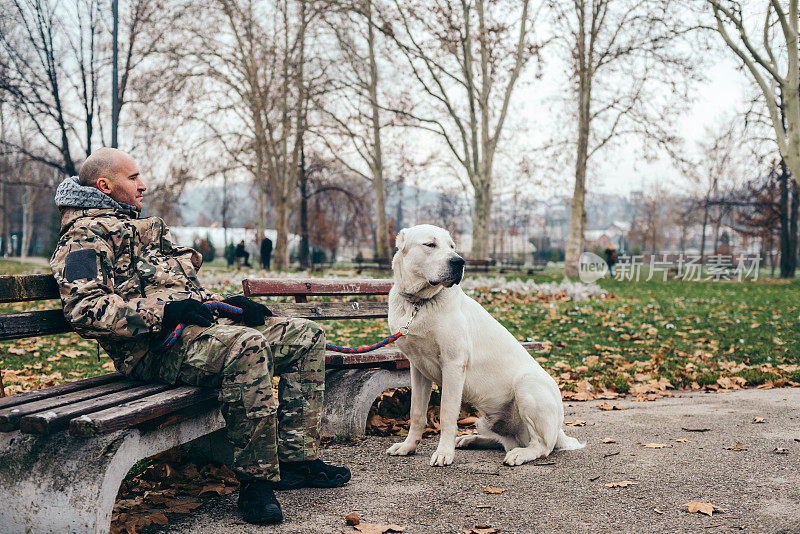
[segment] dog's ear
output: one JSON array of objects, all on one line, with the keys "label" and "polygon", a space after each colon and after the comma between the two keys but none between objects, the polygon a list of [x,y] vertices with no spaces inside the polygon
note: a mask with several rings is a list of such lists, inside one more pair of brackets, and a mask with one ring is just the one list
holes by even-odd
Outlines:
[{"label": "dog's ear", "polygon": [[406,229],[401,229],[399,233],[398,233],[396,237],[396,241],[395,245],[398,250],[402,251],[404,250],[405,242],[405,233]]}]

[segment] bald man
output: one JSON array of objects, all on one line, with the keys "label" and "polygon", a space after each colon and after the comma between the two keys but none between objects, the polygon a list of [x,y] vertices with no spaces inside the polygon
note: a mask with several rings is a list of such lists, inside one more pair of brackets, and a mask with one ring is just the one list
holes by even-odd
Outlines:
[{"label": "bald man", "polygon": [[[202,302],[222,299],[203,289],[196,275],[203,259],[196,250],[174,245],[164,222],[157,217],[139,218],[146,188],[134,159],[120,150],[102,147],[85,160],[78,177],[67,178],[58,186],[55,201],[61,212],[61,236],[51,259],[51,267],[59,287],[66,318],[81,337],[99,340],[119,372],[138,379],[218,388],[228,436],[234,447],[233,467],[242,482],[237,503],[244,520],[253,523],[279,523],[284,517],[272,489],[342,486],[351,479],[348,468],[328,465],[319,459],[319,435],[324,387],[324,332],[317,324],[306,320],[274,317],[265,306],[240,295],[223,301],[244,309],[243,318],[215,317]],[[161,349],[164,340],[180,322],[187,325],[177,342],[168,349]],[[281,375],[277,397],[273,391],[272,375]]]}]

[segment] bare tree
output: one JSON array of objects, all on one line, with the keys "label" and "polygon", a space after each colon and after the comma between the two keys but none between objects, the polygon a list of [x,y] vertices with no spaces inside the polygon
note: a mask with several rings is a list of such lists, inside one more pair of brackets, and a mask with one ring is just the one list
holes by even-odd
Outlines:
[{"label": "bare tree", "polygon": [[364,0],[360,2],[345,2],[325,14],[325,22],[338,46],[332,59],[338,67],[331,70],[332,89],[317,106],[323,113],[326,119],[321,126],[319,139],[328,147],[331,155],[351,172],[372,183],[374,193],[375,237],[378,258],[389,260],[392,252],[387,224],[386,201],[386,186],[384,176],[384,151],[383,132],[392,119],[382,110],[382,103],[386,98],[381,88],[380,47],[378,40],[380,33],[375,27],[374,0]]},{"label": "bare tree", "polygon": [[681,87],[690,74],[691,62],[683,57],[687,52],[676,43],[677,38],[685,32],[677,3],[670,0],[576,0],[572,2],[551,2],[560,36],[557,40],[570,60],[574,92],[570,93],[577,128],[572,139],[575,152],[575,179],[572,200],[570,226],[566,247],[565,276],[577,276],[579,257],[583,250],[586,221],[585,203],[587,169],[591,158],[622,136],[633,134],[660,145],[668,145],[676,139],[669,131],[670,119],[674,115],[676,99],[686,92]]},{"label": "bare tree", "polygon": [[396,106],[388,106],[414,126],[433,133],[443,140],[468,177],[474,192],[472,257],[482,259],[488,256],[489,226],[493,197],[493,166],[514,91],[524,68],[540,49],[534,40],[533,22],[537,10],[529,0],[510,1],[462,0],[457,3],[444,0],[426,1],[419,0],[409,1],[394,0],[391,9],[382,10],[380,21],[383,32],[391,37],[406,60],[412,78],[427,98],[425,104],[409,110]]},{"label": "bare tree", "polygon": [[[204,125],[210,134],[208,138],[240,167],[251,175],[258,187],[256,226],[258,236],[264,236],[268,196],[273,201],[277,235],[274,255],[276,269],[286,269],[289,263],[288,230],[289,213],[297,200],[297,181],[302,172],[300,159],[307,122],[310,92],[320,74],[309,72],[306,37],[311,23],[318,14],[314,2],[303,0],[284,0],[268,5],[252,0],[217,0],[211,3],[197,1],[192,9],[203,15],[188,22],[184,29],[191,38],[184,46],[175,49],[172,58],[178,87],[194,84],[193,92],[201,98],[191,110],[191,119]],[[209,25],[214,25],[215,32],[208,32]]]},{"label": "bare tree", "polygon": [[[767,108],[779,150],[794,178],[800,183],[800,56],[798,48],[798,26],[799,22],[798,0],[772,0],[760,2],[743,2],[732,0],[704,0],[712,9],[714,20],[713,28],[720,35],[727,46],[740,60],[758,85]],[[755,17],[762,17],[763,23],[755,26],[752,22]]]},{"label": "bare tree", "polygon": [[[104,106],[104,101],[109,100],[106,79],[111,45],[105,0],[73,0],[66,2],[51,0],[0,0],[0,8],[6,15],[0,19],[0,69],[5,73],[0,79],[0,91],[5,92],[8,105],[36,135],[23,148],[21,140],[7,136],[1,141],[4,146],[23,153],[32,160],[46,164],[67,175],[77,174],[77,163],[97,146],[104,146],[103,123],[110,119],[110,106]],[[157,0],[133,0],[123,15],[123,66],[121,70],[120,105],[125,103],[130,78],[145,60],[155,52],[157,44],[170,26],[171,18],[180,10],[168,10]]]}]

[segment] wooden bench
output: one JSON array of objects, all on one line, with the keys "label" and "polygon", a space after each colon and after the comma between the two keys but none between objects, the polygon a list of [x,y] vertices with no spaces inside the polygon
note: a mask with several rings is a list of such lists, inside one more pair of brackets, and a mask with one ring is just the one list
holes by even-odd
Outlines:
[{"label": "wooden bench", "polygon": [[375,258],[356,258],[354,261],[356,265],[356,271],[359,275],[364,270],[388,271],[391,270],[391,259]]},{"label": "wooden bench", "polygon": [[[121,481],[136,461],[189,442],[215,460],[229,463],[231,451],[224,434],[224,423],[219,408],[215,389],[142,383],[113,373],[0,399],[0,498],[5,506],[0,508],[0,525],[9,530],[107,532],[114,502]],[[410,385],[407,359],[396,347],[388,346],[366,354],[325,353],[327,366],[323,430],[324,434],[363,435],[369,409],[379,394],[390,388]],[[292,296],[295,302],[267,302],[268,307],[278,315],[309,318],[315,320],[385,318],[388,312],[387,301],[308,302],[310,296],[345,297],[388,294],[392,280],[254,279],[242,281],[247,296]],[[67,332],[71,330],[60,309],[0,314],[0,341]],[[59,298],[55,280],[49,275],[0,277],[0,302],[20,302]],[[541,349],[540,343],[525,343],[528,349]]]},{"label": "wooden bench", "polygon": [[486,259],[473,259],[465,258],[466,262],[465,268],[465,272],[469,273],[474,272],[488,273],[491,267],[495,264],[494,260]]}]

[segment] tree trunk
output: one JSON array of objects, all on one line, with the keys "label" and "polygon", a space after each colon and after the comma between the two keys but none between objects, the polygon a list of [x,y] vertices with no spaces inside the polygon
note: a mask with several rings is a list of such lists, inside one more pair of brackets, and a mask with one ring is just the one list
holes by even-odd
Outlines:
[{"label": "tree trunk", "polygon": [[491,180],[480,180],[480,186],[474,186],[475,193],[473,222],[472,243],[471,258],[477,260],[487,260],[489,249],[489,227],[492,202]]},{"label": "tree trunk", "polygon": [[704,205],[704,213],[703,220],[701,237],[700,254],[700,263],[703,264],[705,263],[705,252],[706,232],[708,221],[708,214],[709,208],[708,204],[708,200],[706,197]]},{"label": "tree trunk", "polygon": [[277,236],[273,255],[275,270],[287,270],[289,266],[288,233],[288,203],[285,201],[278,201],[275,210]]},{"label": "tree trunk", "polygon": [[780,278],[792,278],[794,269],[794,252],[791,246],[790,223],[790,201],[789,176],[785,160],[781,159],[780,165],[781,171],[779,179],[779,223],[780,227],[779,232],[780,264]]},{"label": "tree trunk", "polygon": [[585,200],[585,184],[589,145],[591,97],[591,83],[592,75],[590,71],[593,61],[590,50],[587,58],[587,50],[586,35],[584,25],[584,5],[577,5],[579,26],[578,33],[578,40],[576,44],[578,85],[578,103],[577,116],[578,124],[575,171],[575,180],[571,208],[570,225],[566,247],[565,256],[564,275],[568,277],[579,276],[579,258],[583,251],[586,221]]},{"label": "tree trunk", "polygon": [[368,0],[366,4],[366,11],[368,26],[367,40],[369,59],[369,93],[371,112],[371,123],[373,138],[372,171],[375,200],[376,228],[376,241],[377,257],[387,261],[391,259],[392,249],[389,240],[386,209],[385,188],[383,173],[381,130],[379,106],[377,89],[379,80],[375,52],[375,37],[372,16],[372,1]]},{"label": "tree trunk", "polygon": [[791,181],[791,199],[789,223],[789,256],[791,259],[788,272],[788,277],[795,278],[798,262],[798,217],[800,210],[800,198],[798,195],[800,188],[796,181]]},{"label": "tree trunk", "polygon": [[307,189],[308,183],[308,178],[306,170],[304,149],[301,146],[301,153],[299,170],[300,202],[300,211],[299,215],[300,221],[300,234],[301,240],[299,254],[298,254],[301,267],[306,268],[310,268],[310,251],[308,223],[308,193]]},{"label": "tree trunk", "polygon": [[33,218],[35,195],[32,190],[32,187],[27,185],[23,188],[22,211],[22,232],[20,248],[20,257],[25,258],[29,257],[29,250],[31,242],[31,238],[33,231]]}]

